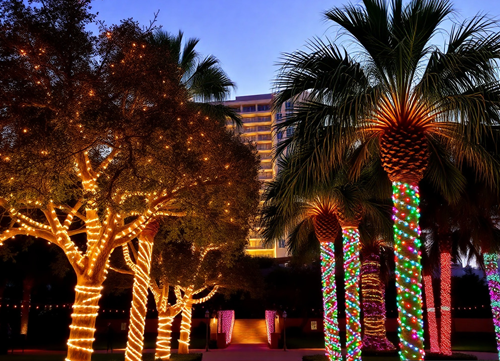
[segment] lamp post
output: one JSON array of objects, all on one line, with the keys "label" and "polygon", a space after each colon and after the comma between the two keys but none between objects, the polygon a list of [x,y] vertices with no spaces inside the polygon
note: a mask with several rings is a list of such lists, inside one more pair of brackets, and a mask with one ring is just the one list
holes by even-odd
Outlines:
[{"label": "lamp post", "polygon": [[287,312],[285,311],[283,311],[282,315],[284,320],[283,324],[284,338],[284,344],[283,342],[284,351],[286,351],[286,324]]},{"label": "lamp post", "polygon": [[209,329],[210,317],[210,313],[208,309],[207,309],[205,313],[206,327],[206,352],[210,351],[209,350]]}]

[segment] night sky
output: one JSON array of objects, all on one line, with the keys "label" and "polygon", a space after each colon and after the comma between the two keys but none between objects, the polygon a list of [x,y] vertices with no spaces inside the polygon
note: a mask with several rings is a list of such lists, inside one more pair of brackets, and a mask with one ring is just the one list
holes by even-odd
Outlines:
[{"label": "night sky", "polygon": [[[319,0],[143,0],[94,0],[93,9],[99,12],[99,19],[104,20],[107,24],[118,23],[121,19],[132,18],[136,20],[142,25],[148,25],[156,12],[160,10],[156,25],[162,25],[164,30],[175,33],[181,28],[186,37],[195,37],[200,39],[197,49],[203,55],[213,54],[221,60],[223,68],[237,85],[236,95],[247,95],[271,92],[272,82],[278,68],[276,64],[283,52],[290,52],[302,48],[308,40],[315,37],[335,39],[338,31],[323,19],[323,12],[335,6],[339,6],[349,3],[344,0],[323,1]],[[469,17],[479,12],[500,18],[500,2],[496,0],[457,0],[453,2],[457,18]],[[437,35],[436,42],[443,41],[443,35]]]}]

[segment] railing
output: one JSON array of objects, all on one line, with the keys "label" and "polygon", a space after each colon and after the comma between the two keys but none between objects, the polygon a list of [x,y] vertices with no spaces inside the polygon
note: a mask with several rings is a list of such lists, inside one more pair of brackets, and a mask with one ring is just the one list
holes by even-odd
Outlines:
[{"label": "railing", "polygon": [[254,117],[242,118],[243,125],[244,124],[248,123],[265,122],[271,122],[271,116],[263,116],[261,117]]},{"label": "railing", "polygon": [[230,344],[231,342],[235,318],[235,314],[234,310],[225,310],[223,311],[218,311],[218,333],[225,333],[226,335],[226,345]]},{"label": "railing", "polygon": [[257,144],[257,150],[271,150],[272,148],[272,144],[268,143],[264,144]]},{"label": "railing", "polygon": [[268,344],[271,345],[271,334],[276,332],[275,331],[275,321],[276,311],[272,310],[266,310],[265,313],[266,326],[267,334]]}]

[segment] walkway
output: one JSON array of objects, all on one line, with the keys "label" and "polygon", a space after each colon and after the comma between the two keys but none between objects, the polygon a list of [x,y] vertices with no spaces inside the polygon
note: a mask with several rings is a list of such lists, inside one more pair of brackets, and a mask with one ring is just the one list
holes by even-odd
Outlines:
[{"label": "walkway", "polygon": [[[233,345],[227,349],[217,350],[210,350],[208,353],[203,350],[191,350],[192,353],[203,353],[203,361],[301,361],[304,355],[322,354],[325,350],[321,349],[303,349],[282,351],[282,349],[278,350],[272,350],[263,345]],[[25,357],[43,355],[65,355],[66,351],[29,350],[25,350]],[[476,352],[470,352],[464,351],[464,353],[472,354],[478,357],[478,360],[498,360],[498,353]],[[364,357],[363,361],[399,361],[398,357],[391,358],[377,357]],[[0,361],[8,361],[13,359],[10,353],[7,356],[0,355]],[[153,353],[154,349],[146,349],[143,353]],[[13,355],[21,355],[21,350],[15,350]],[[96,353],[102,354],[107,352],[102,350],[97,350]],[[117,353],[124,353],[123,349],[114,351]],[[41,360],[37,357],[32,358],[36,360]],[[178,350],[173,350],[174,353]]]},{"label": "walkway", "polygon": [[234,325],[232,338],[231,345],[250,344],[254,344],[258,345],[260,344],[267,345],[267,335],[266,324],[265,320],[259,319],[236,319]]},{"label": "walkway", "polygon": [[212,350],[208,352],[203,352],[203,361],[301,361],[303,356],[307,355],[321,354],[325,351],[322,349],[310,349],[290,350],[284,351],[283,349],[275,350],[270,349],[265,345],[230,345],[227,349],[219,350]]}]

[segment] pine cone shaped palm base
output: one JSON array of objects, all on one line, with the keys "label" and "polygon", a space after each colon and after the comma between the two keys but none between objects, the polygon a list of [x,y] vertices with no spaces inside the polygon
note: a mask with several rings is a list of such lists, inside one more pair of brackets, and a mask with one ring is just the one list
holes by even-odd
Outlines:
[{"label": "pine cone shaped palm base", "polygon": [[380,140],[381,155],[383,167],[392,182],[398,181],[409,183],[416,183],[421,180],[428,163],[429,154],[427,141],[423,130],[410,127],[401,127],[397,128],[390,128],[383,134]]},{"label": "pine cone shaped palm base", "polygon": [[334,212],[324,212],[324,211],[317,214],[314,219],[315,232],[318,239],[322,242],[334,242],[341,230],[341,228],[336,216]]}]

